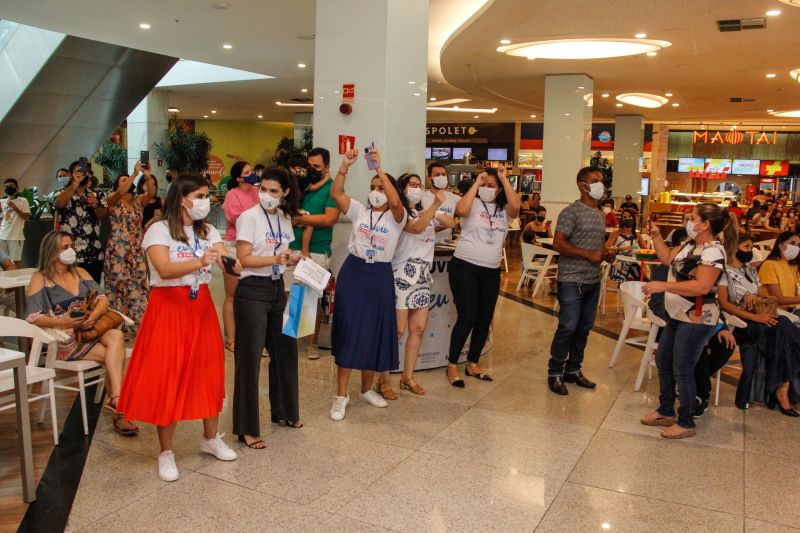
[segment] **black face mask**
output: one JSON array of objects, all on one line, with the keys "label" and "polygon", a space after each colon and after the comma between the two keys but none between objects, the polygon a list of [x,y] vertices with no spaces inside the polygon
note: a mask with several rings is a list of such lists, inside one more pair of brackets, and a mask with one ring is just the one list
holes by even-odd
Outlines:
[{"label": "black face mask", "polygon": [[315,183],[323,178],[323,173],[315,168],[313,167],[309,167],[306,172],[306,176],[311,184]]},{"label": "black face mask", "polygon": [[736,257],[741,263],[746,264],[753,260],[753,253],[752,251],[746,252],[741,250],[737,250],[736,253]]},{"label": "black face mask", "polygon": [[620,227],[623,228],[633,228],[634,226],[634,221],[629,219],[625,219],[620,222]]},{"label": "black face mask", "polygon": [[8,196],[12,196],[16,195],[17,191],[17,189],[13,187],[6,187],[4,190],[5,194]]},{"label": "black face mask", "polygon": [[89,177],[84,177],[79,184],[80,187],[86,186],[89,182]]},{"label": "black face mask", "polygon": [[537,216],[536,219],[538,222],[543,222],[545,219],[545,217],[543,216]]}]

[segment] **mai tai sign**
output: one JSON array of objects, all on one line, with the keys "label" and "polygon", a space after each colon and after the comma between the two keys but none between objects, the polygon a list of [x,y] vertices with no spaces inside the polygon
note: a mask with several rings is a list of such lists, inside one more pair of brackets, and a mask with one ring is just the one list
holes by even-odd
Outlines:
[{"label": "mai tai sign", "polygon": [[693,133],[693,143],[713,144],[717,143],[722,144],[739,144],[747,142],[751,145],[764,144],[777,144],[777,132],[731,130],[724,133],[717,131],[712,135],[712,132],[707,130],[699,131],[694,130]]}]

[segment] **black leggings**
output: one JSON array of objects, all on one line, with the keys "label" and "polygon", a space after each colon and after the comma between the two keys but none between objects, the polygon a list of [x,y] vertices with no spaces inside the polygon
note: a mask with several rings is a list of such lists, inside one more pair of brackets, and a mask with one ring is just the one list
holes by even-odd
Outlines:
[{"label": "black leggings", "polygon": [[451,334],[448,360],[452,364],[456,364],[468,337],[472,334],[468,355],[468,361],[477,363],[487,339],[500,288],[500,269],[484,267],[453,257],[449,263],[449,283],[457,311],[457,319]]}]

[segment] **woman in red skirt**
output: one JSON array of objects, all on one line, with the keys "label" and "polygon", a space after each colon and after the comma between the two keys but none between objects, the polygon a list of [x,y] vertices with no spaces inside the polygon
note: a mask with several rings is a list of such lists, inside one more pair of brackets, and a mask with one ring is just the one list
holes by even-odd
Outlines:
[{"label": "woman in red skirt", "polygon": [[[159,458],[159,475],[163,481],[176,481],[179,476],[172,448],[175,425],[178,420],[203,419],[204,430],[199,449],[222,460],[234,460],[238,456],[222,439],[217,431],[218,417],[225,396],[223,343],[217,315],[208,288],[214,262],[222,266],[220,258],[226,253],[219,231],[205,221],[210,209],[209,189],[204,179],[199,176],[184,174],[172,183],[165,204],[162,220],[153,224],[146,233],[143,242],[149,263],[151,294],[135,343],[131,360],[123,385],[118,407],[128,418],[156,425],[162,453]],[[235,271],[242,268],[237,260]]]}]

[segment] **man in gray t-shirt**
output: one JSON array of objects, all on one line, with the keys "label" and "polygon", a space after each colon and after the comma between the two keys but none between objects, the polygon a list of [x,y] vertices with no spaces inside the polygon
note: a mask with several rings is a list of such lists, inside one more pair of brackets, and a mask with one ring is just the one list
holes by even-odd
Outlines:
[{"label": "man in gray t-shirt", "polygon": [[605,257],[605,220],[596,205],[605,193],[602,173],[595,167],[584,167],[577,173],[577,184],[582,197],[562,211],[558,217],[553,245],[560,255],[558,261],[558,280],[559,324],[551,345],[551,357],[548,364],[548,384],[551,391],[562,396],[569,393],[564,383],[572,383],[585,388],[595,388],[596,384],[585,377],[580,370],[589,333],[593,325],[600,295],[600,265]]}]

